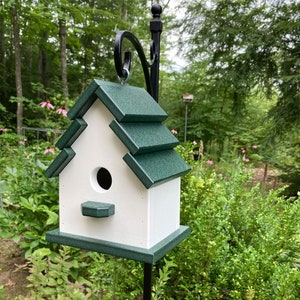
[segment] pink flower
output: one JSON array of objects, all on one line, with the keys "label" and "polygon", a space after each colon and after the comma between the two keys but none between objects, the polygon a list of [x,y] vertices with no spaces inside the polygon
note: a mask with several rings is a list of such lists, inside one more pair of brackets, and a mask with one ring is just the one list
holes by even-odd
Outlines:
[{"label": "pink flower", "polygon": [[256,145],[252,145],[251,147],[252,149],[256,149],[258,147]]},{"label": "pink flower", "polygon": [[243,157],[243,161],[245,162],[249,162],[251,160],[249,158],[245,157]]},{"label": "pink flower", "polygon": [[55,153],[55,149],[53,148],[47,148],[46,150],[45,148],[44,154],[50,153],[53,154]]},{"label": "pink flower", "polygon": [[42,107],[46,107],[48,109],[54,109],[54,107],[51,103],[50,100],[46,100],[48,101],[44,101],[40,103],[41,108]]},{"label": "pink flower", "polygon": [[172,129],[171,132],[171,133],[176,134],[178,133],[176,129]]},{"label": "pink flower", "polygon": [[26,139],[21,140],[19,141],[19,145],[25,145],[26,141]]},{"label": "pink flower", "polygon": [[244,153],[246,153],[246,149],[245,148],[241,148],[241,152]]},{"label": "pink flower", "polygon": [[209,159],[206,161],[207,164],[212,165],[213,164],[213,160]]},{"label": "pink flower", "polygon": [[55,111],[59,114],[62,114],[63,116],[67,116],[67,112],[65,108],[64,107],[61,107]]}]

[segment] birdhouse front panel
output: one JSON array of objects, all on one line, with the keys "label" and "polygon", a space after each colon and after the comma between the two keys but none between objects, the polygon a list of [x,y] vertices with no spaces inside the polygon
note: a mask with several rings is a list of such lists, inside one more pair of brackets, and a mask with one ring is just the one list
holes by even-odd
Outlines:
[{"label": "birdhouse front panel", "polygon": [[[128,151],[109,127],[113,117],[100,100],[97,100],[83,117],[88,125],[86,129],[71,146],[77,155],[59,175],[60,223],[60,230],[64,232],[79,235],[143,247],[148,247],[147,235],[148,229],[148,191],[142,184],[126,164],[122,158]],[[104,218],[96,218],[82,215],[81,205],[88,201],[113,204],[115,208],[114,215]],[[107,173],[99,173],[100,169],[105,169]],[[105,185],[106,180],[111,181],[111,185]]]},{"label": "birdhouse front panel", "polygon": [[81,241],[80,248],[89,249],[98,243],[104,247],[107,254],[110,248],[136,247],[127,251],[134,253],[145,251],[140,249],[154,249],[153,253],[149,250],[146,255],[147,260],[157,256],[157,249],[167,249],[179,242],[188,234],[189,230],[180,225],[180,176],[188,172],[189,168],[173,148],[179,143],[162,122],[168,116],[144,89],[94,80],[67,114],[73,121],[69,127],[56,144],[61,151],[46,171],[48,177],[59,176],[59,211],[60,221],[59,230],[47,233],[47,238],[53,241],[70,245],[77,245],[76,240]]}]

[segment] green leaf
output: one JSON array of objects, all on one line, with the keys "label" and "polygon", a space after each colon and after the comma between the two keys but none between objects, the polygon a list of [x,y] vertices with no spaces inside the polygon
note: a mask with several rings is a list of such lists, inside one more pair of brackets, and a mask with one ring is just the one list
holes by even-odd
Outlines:
[{"label": "green leaf", "polygon": [[6,181],[1,180],[0,183],[0,195],[8,191],[9,189],[6,183],[4,182]]},{"label": "green leaf", "polygon": [[12,238],[14,242],[18,244],[21,238],[21,236],[17,235],[19,236],[13,236]]},{"label": "green leaf", "polygon": [[48,210],[47,212],[48,216],[48,218],[46,222],[46,225],[51,225],[58,224],[58,214],[54,212]]},{"label": "green leaf", "polygon": [[38,249],[33,252],[33,256],[41,260],[42,259],[45,257],[46,257],[50,256],[51,252],[52,251],[48,248],[40,248]]}]

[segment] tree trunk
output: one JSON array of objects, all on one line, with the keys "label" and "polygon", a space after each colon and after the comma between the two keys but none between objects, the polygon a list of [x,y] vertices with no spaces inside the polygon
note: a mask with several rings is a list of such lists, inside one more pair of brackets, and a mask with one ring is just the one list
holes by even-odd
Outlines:
[{"label": "tree trunk", "polygon": [[17,108],[17,134],[21,135],[22,133],[23,119],[23,96],[22,83],[21,62],[20,39],[19,33],[18,12],[18,0],[15,0],[14,4],[12,8],[12,12],[13,32],[14,47],[15,55],[15,78],[16,86]]},{"label": "tree trunk", "polygon": [[[49,67],[48,58],[48,54],[46,49],[44,45],[44,43],[46,44],[49,36],[47,32],[44,31],[42,34],[42,40],[39,51],[39,69],[40,79],[43,84],[44,88],[47,89],[50,87],[49,76],[48,71],[49,73],[49,70],[48,65]],[[44,97],[47,95],[40,95],[44,100]]]},{"label": "tree trunk", "polygon": [[267,181],[268,173],[268,163],[265,163],[264,169],[263,180],[261,180],[265,183]]},{"label": "tree trunk", "polygon": [[123,20],[127,20],[127,10],[125,1],[124,0],[122,1],[121,10],[121,19]]},{"label": "tree trunk", "polygon": [[[59,22],[59,34],[60,38],[61,56],[61,73],[63,88],[63,94],[65,101],[66,102],[66,99],[69,97],[68,85],[67,74],[67,65],[66,46],[66,25],[64,20],[60,19]],[[65,105],[66,106],[67,102]]]},{"label": "tree trunk", "polygon": [[4,15],[1,14],[0,17],[0,43],[1,67],[0,76],[2,83],[1,85],[4,87],[2,93],[1,91],[1,95],[5,98],[7,98],[7,90],[6,77],[7,79],[6,70],[6,62],[5,43],[5,20]]}]

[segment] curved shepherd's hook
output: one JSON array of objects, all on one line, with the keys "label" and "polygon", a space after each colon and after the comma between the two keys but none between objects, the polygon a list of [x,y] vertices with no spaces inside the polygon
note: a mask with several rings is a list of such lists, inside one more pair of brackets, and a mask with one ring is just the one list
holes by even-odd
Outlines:
[{"label": "curved shepherd's hook", "polygon": [[[152,62],[148,63],[142,47],[137,37],[129,31],[119,31],[116,36],[115,40],[114,51],[114,55],[115,69],[122,84],[127,81],[129,76],[131,65],[131,51],[124,52],[124,63],[123,60],[122,43],[124,38],[128,39],[132,43],[136,50],[139,56],[142,66],[143,70],[148,93],[158,102],[159,73],[160,47],[160,35],[162,31],[162,23],[160,19],[160,16],[162,12],[162,7],[158,4],[154,4],[151,9],[152,15],[153,13],[153,18],[150,22],[150,29],[152,36],[150,47],[150,58]],[[149,67],[151,71],[149,73]]]},{"label": "curved shepherd's hook", "polygon": [[142,66],[145,78],[148,93],[152,95],[152,89],[149,70],[150,65],[147,60],[143,50],[142,46],[136,36],[129,31],[123,30],[125,31],[119,31],[116,36],[115,40],[114,51],[114,59],[116,71],[119,77],[122,82],[126,82],[128,79],[131,66],[131,52],[124,52],[124,64],[122,58],[122,43],[124,38],[126,38],[132,43],[136,50],[139,56]]}]

